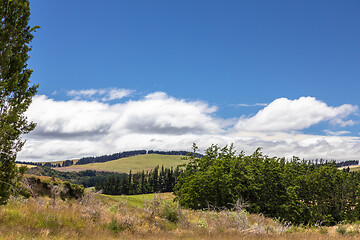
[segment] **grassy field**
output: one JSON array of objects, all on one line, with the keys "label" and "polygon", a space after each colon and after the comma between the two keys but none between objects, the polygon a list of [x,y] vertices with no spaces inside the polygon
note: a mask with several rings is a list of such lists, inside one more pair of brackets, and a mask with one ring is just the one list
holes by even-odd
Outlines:
[{"label": "grassy field", "polygon": [[182,160],[183,156],[173,155],[148,154],[147,154],[143,155],[139,155],[135,156],[111,161],[102,163],[94,163],[82,165],[75,165],[68,167],[59,168],[55,168],[56,170],[63,171],[76,171],[89,170],[87,169],[100,171],[121,172],[128,173],[131,169],[133,173],[145,170],[150,170],[157,166],[157,165],[167,167],[175,167],[182,164],[188,163],[188,160]]},{"label": "grassy field", "polygon": [[281,223],[257,214],[250,214],[242,210],[231,211],[227,210],[215,211],[195,211],[181,208],[170,200],[174,197],[169,193],[132,196],[114,196],[100,195],[89,190],[81,199],[64,201],[41,197],[25,199],[11,199],[7,205],[0,207],[0,239],[88,239],[205,239],[296,239],[338,239],[354,239],[360,236],[359,231],[359,225],[344,224],[332,227],[299,227]]},{"label": "grassy field", "polygon": [[132,195],[124,195],[118,196],[120,195],[108,195],[102,194],[101,196],[104,198],[110,198],[111,200],[118,201],[127,202],[125,203],[129,206],[136,207],[143,207],[145,202],[150,202],[154,200],[154,198],[158,198],[159,200],[163,202],[172,203],[173,200],[175,196],[171,193],[163,193],[159,194],[158,193],[154,194],[150,194]]},{"label": "grassy field", "polygon": [[18,167],[25,166],[28,168],[32,168],[37,166],[34,165],[22,164],[16,163],[16,164]]},{"label": "grassy field", "polygon": [[[349,166],[350,171],[352,172],[353,171],[359,171],[360,169],[360,165],[351,165],[353,166]],[[349,167],[341,167],[337,169],[341,170],[345,168],[347,168]]]}]

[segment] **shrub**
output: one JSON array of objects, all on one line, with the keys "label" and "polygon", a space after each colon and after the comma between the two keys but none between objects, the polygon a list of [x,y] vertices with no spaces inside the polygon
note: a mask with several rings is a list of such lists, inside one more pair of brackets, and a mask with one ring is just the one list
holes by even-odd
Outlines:
[{"label": "shrub", "polygon": [[171,204],[165,204],[163,209],[161,215],[169,221],[173,223],[175,223],[179,222],[179,214],[177,208],[174,206],[169,205]]},{"label": "shrub", "polygon": [[336,228],[336,232],[342,235],[345,235],[347,232],[347,227],[344,225],[340,225]]},{"label": "shrub", "polygon": [[127,218],[121,221],[119,221],[116,219],[114,217],[110,223],[109,222],[108,229],[114,232],[115,233],[122,232],[120,231],[128,230],[132,231],[133,223],[132,225],[132,220],[129,218]]}]

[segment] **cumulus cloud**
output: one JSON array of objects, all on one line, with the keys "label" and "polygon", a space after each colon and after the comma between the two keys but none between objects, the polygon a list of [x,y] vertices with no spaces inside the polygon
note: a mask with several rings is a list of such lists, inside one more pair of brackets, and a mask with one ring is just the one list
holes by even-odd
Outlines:
[{"label": "cumulus cloud", "polygon": [[72,97],[76,100],[82,100],[80,99],[87,100],[96,100],[105,102],[114,100],[118,100],[131,95],[134,91],[133,90],[125,89],[113,88],[110,88],[106,89],[91,89],[75,90],[71,90],[67,92],[67,95]]},{"label": "cumulus cloud", "polygon": [[[239,151],[244,150],[248,153],[252,153],[258,147],[263,147],[264,154],[289,157],[296,155],[302,158],[357,159],[360,155],[360,137],[342,136],[350,133],[335,128],[349,124],[349,116],[357,111],[357,107],[347,104],[336,107],[331,107],[320,101],[310,97],[304,97],[294,100],[290,100],[283,98],[275,100],[252,117],[243,117],[234,122],[230,119],[223,119],[216,117],[217,107],[201,101],[190,101],[169,96],[163,92],[154,92],[136,100],[131,99],[121,103],[112,103],[104,101],[100,98],[93,100],[76,99],[76,96],[99,96],[111,98],[110,90],[84,90],[80,93],[72,93],[75,99],[66,101],[58,101],[43,95],[34,97],[32,104],[27,112],[29,119],[37,123],[37,129],[24,137],[28,140],[23,150],[19,155],[19,160],[28,161],[61,160],[89,156],[94,156],[136,149],[173,150],[188,150],[195,141],[203,151],[212,144],[224,145],[234,143]],[[333,131],[328,130],[324,136],[304,134],[296,131],[306,128],[322,121],[328,121],[332,124],[336,124]]]},{"label": "cumulus cloud", "polygon": [[168,96],[162,92],[158,92],[147,95],[144,99],[136,101],[130,101],[123,105],[123,110],[120,118],[114,125],[112,130],[117,131],[124,129],[131,132],[170,134],[176,134],[195,133],[199,134],[206,133],[217,133],[221,131],[221,120],[214,119],[211,115],[218,109],[214,106],[209,106],[205,103],[197,101],[193,102],[189,102],[173,98]]},{"label": "cumulus cloud", "polygon": [[[28,158],[33,158],[38,155],[48,159],[57,159],[63,156],[67,158],[80,156],[86,153],[93,155],[104,154],[132,149],[139,147],[145,147],[140,139],[146,139],[146,143],[150,142],[149,137],[156,139],[164,139],[164,136],[180,136],[188,134],[217,134],[223,132],[222,128],[226,126],[227,122],[212,116],[217,108],[200,101],[187,101],[170,97],[161,91],[150,94],[139,100],[130,100],[124,103],[109,104],[105,102],[80,100],[58,101],[43,95],[35,97],[27,113],[29,119],[37,123],[36,129],[26,137],[28,142],[20,156]],[[90,90],[82,94],[94,94]],[[161,143],[158,148],[166,145]],[[175,144],[174,148],[181,147]]]},{"label": "cumulus cloud", "polygon": [[258,112],[256,115],[250,118],[241,118],[236,125],[235,129],[243,131],[289,131],[305,129],[322,121],[329,121],[334,124],[338,124],[344,126],[353,124],[353,120],[345,121],[344,119],[358,110],[358,107],[350,104],[345,104],[338,107],[329,107],[327,104],[312,97],[300,97],[299,99],[291,100],[284,98],[280,98],[275,100],[266,107]]},{"label": "cumulus cloud", "polygon": [[110,105],[94,101],[91,102],[87,101],[79,101],[75,100],[67,101],[57,101],[50,99],[43,95],[34,97],[33,102],[27,111],[27,115],[29,119],[37,123],[36,129],[32,135],[51,136],[59,137],[68,135],[77,136],[85,134],[90,135],[102,133],[106,133],[111,126],[112,121],[116,118],[115,114],[110,110]]}]

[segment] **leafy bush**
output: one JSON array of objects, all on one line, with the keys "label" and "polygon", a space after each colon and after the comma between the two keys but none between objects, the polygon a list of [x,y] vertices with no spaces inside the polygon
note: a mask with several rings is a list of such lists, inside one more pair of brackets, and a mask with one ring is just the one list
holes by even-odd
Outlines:
[{"label": "leafy bush", "polygon": [[179,222],[179,215],[178,211],[176,207],[169,204],[165,204],[161,215],[169,221],[173,223],[175,223]]},{"label": "leafy bush", "polygon": [[347,232],[347,227],[343,225],[339,225],[336,229],[336,232],[342,235],[345,235]]}]

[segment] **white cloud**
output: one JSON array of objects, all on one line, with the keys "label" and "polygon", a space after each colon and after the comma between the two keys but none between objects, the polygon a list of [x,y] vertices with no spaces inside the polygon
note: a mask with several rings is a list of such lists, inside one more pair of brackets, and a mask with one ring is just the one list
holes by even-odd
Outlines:
[{"label": "white cloud", "polygon": [[258,112],[256,115],[250,118],[241,118],[234,128],[240,131],[289,131],[305,129],[322,121],[330,121],[334,124],[338,124],[344,126],[353,124],[352,120],[345,122],[344,118],[357,111],[359,107],[349,104],[345,104],[338,107],[329,107],[323,102],[311,97],[300,97],[299,99],[291,100],[284,98],[276,99],[266,107]]},{"label": "white cloud", "polygon": [[329,135],[338,136],[348,134],[351,132],[347,131],[336,131],[324,130],[325,133]]},{"label": "white cloud", "polygon": [[[83,100],[58,101],[44,96],[36,96],[27,113],[29,119],[38,123],[37,129],[24,137],[28,140],[23,150],[19,155],[19,160],[61,160],[87,156],[93,156],[136,149],[173,150],[189,150],[193,142],[197,143],[202,151],[212,144],[224,145],[234,143],[238,150],[244,150],[248,153],[252,153],[257,147],[263,147],[264,154],[289,157],[296,155],[302,158],[360,159],[360,137],[340,136],[350,133],[340,130],[327,131],[325,136],[301,134],[293,130],[300,130],[323,121],[329,121],[335,124],[352,121],[345,119],[357,110],[356,106],[346,104],[338,107],[331,107],[314,98],[304,97],[296,100],[278,99],[274,101],[251,118],[241,118],[238,122],[234,122],[230,119],[219,119],[214,116],[217,110],[217,106],[210,106],[206,103],[201,101],[188,101],[171,97],[162,92],[154,92],[138,100],[128,100],[127,102],[111,104],[107,102]],[[79,94],[91,96],[102,93],[103,90],[86,91]],[[104,96],[110,97],[109,92],[104,90]]]},{"label": "white cloud", "polygon": [[[188,134],[207,134],[223,132],[222,128],[227,123],[210,115],[218,109],[203,102],[197,101],[187,101],[170,97],[160,91],[147,95],[142,99],[134,101],[130,100],[124,103],[111,104],[102,102],[77,100],[63,101],[56,101],[45,96],[36,96],[27,112],[29,119],[37,123],[36,129],[26,137],[28,142],[20,156],[26,158],[60,159],[81,156],[86,153],[91,155],[108,154],[114,152],[127,150],[145,146],[141,139],[147,139],[146,142],[150,143],[149,137],[163,139],[169,136],[180,136]],[[161,144],[158,148],[165,145]]]},{"label": "white cloud", "polygon": [[90,89],[86,89],[88,90],[71,90],[66,93],[70,96],[77,97],[90,97],[96,94],[103,94],[102,90]]},{"label": "white cloud", "polygon": [[190,132],[199,134],[206,133],[217,133],[221,131],[222,122],[210,116],[218,109],[214,106],[210,107],[205,103],[197,101],[193,102],[188,102],[184,100],[179,100],[168,96],[164,93],[158,92],[147,95],[144,99],[136,101],[130,101],[123,105],[124,108],[120,119],[114,124],[113,128],[116,132],[121,129],[125,129],[131,132],[152,133],[173,134],[184,134]]},{"label": "white cloud", "polygon": [[269,105],[266,103],[256,103],[254,104],[237,104],[237,106],[242,107],[255,107],[261,106],[265,106]]},{"label": "white cloud", "polygon": [[109,89],[107,96],[103,98],[103,101],[109,101],[114,100],[121,99],[128,96],[134,92],[133,90],[123,89]]},{"label": "white cloud", "polygon": [[56,101],[45,96],[41,95],[34,98],[32,104],[27,112],[28,118],[37,123],[37,127],[33,134],[34,135],[49,136],[71,135],[75,136],[85,134],[92,134],[106,132],[110,127],[112,122],[116,116],[110,109],[109,105],[104,103],[72,100],[70,101]]},{"label": "white cloud", "polygon": [[71,90],[67,92],[67,95],[74,97],[75,100],[79,100],[83,99],[88,100],[97,100],[105,102],[114,100],[118,100],[131,95],[134,91],[133,90],[125,89],[111,88],[107,88],[109,89],[91,89],[75,90]]}]

